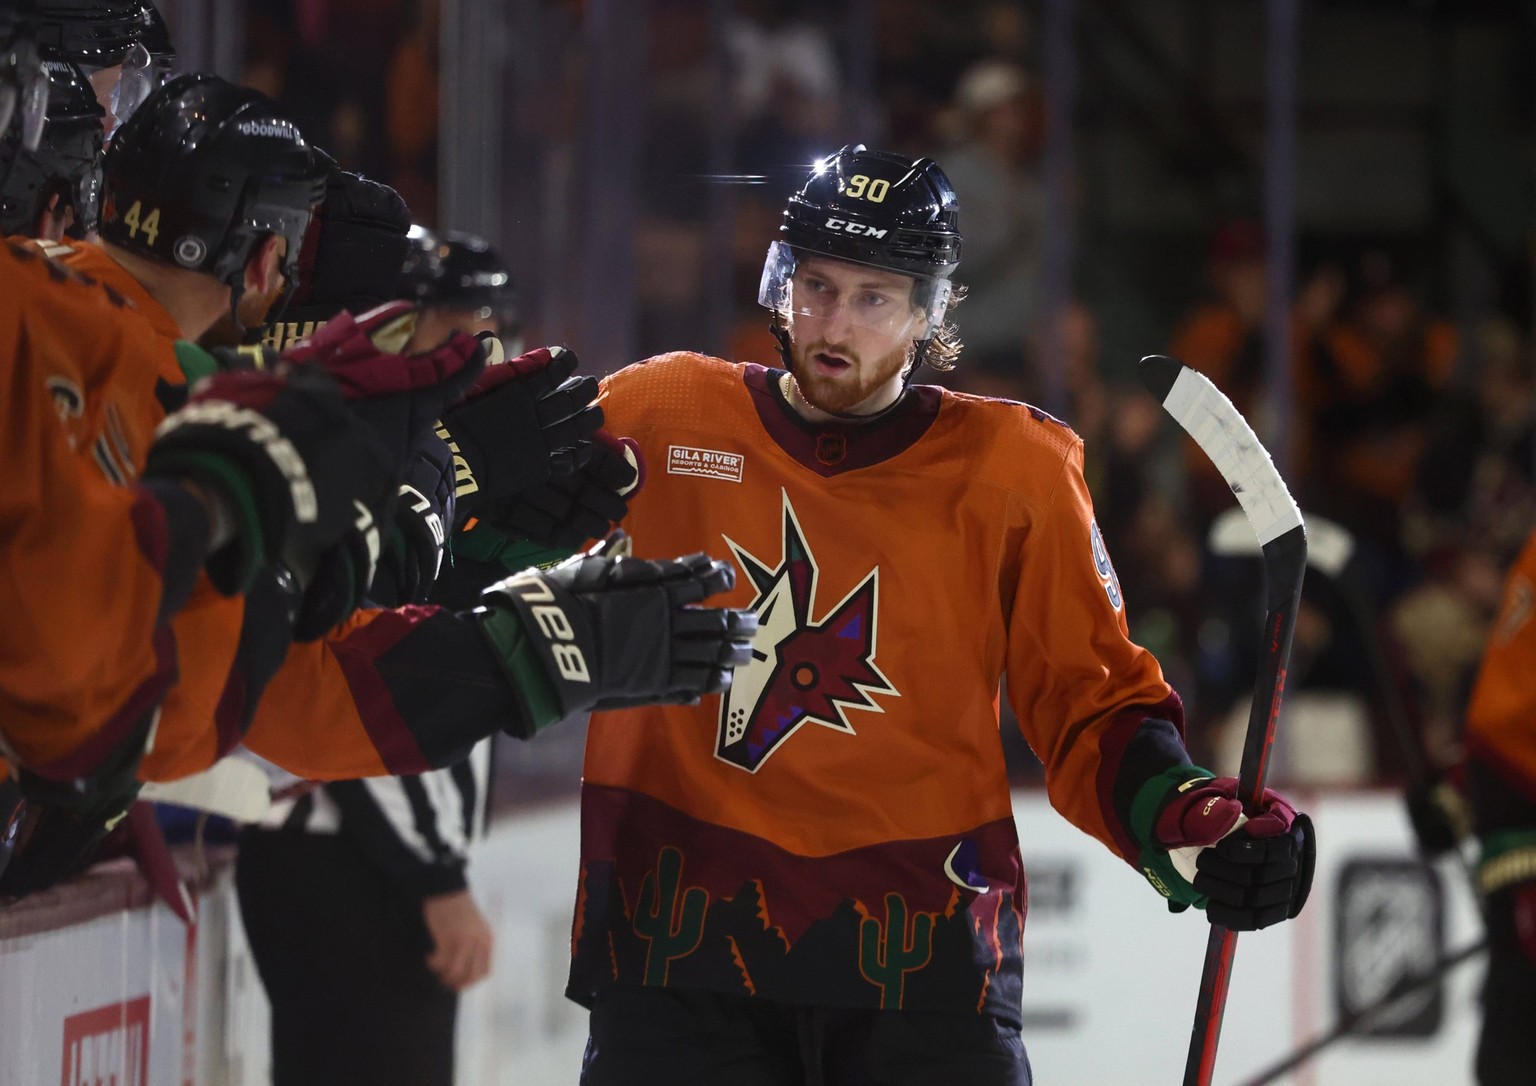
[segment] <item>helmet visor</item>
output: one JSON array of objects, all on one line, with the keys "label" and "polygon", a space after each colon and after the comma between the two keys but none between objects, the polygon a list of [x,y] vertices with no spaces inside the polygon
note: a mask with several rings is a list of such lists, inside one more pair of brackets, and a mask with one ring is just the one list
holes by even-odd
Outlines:
[{"label": "helmet visor", "polygon": [[[926,338],[942,324],[951,292],[948,280],[913,275],[794,248],[781,240],[770,245],[759,287],[759,304],[775,312],[789,322],[841,320],[855,326],[893,335],[911,328],[912,339]],[[852,274],[840,273],[838,268],[851,270]]]},{"label": "helmet visor", "polygon": [[149,96],[158,84],[160,75],[147,48],[142,43],[135,43],[127,51],[123,60],[118,81],[111,94],[110,105],[114,121],[114,129],[127,121]]},{"label": "helmet visor", "polygon": [[92,163],[77,176],[74,186],[73,196],[76,230],[81,238],[96,230],[99,222],[102,179],[100,146],[98,142]]}]

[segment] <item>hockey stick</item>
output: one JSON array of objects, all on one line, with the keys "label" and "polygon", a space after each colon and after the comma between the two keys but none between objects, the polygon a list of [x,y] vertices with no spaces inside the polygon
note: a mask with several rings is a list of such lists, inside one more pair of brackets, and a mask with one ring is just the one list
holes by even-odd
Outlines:
[{"label": "hockey stick", "polygon": [[[1444,773],[1431,759],[1420,731],[1414,724],[1390,663],[1386,635],[1378,629],[1354,559],[1356,548],[1354,535],[1346,527],[1311,513],[1304,514],[1308,535],[1307,566],[1323,574],[1336,590],[1340,602],[1356,630],[1381,710],[1402,758],[1406,777],[1405,799],[1421,855],[1430,860],[1446,852],[1454,852],[1475,896],[1479,893],[1477,879],[1456,842],[1467,835],[1468,827],[1458,824],[1449,804],[1430,804],[1424,799],[1443,784]],[[1207,545],[1214,554],[1229,556],[1258,556],[1260,552],[1241,512],[1229,509],[1216,518],[1207,534]]]},{"label": "hockey stick", "polygon": [[1487,939],[1439,958],[1429,969],[1419,973],[1402,975],[1384,995],[1369,1005],[1344,1015],[1330,1030],[1307,1043],[1279,1062],[1265,1069],[1241,1086],[1265,1086],[1313,1058],[1320,1052],[1357,1029],[1367,1026],[1380,1014],[1408,995],[1437,982],[1459,965],[1487,950]]},{"label": "hockey stick", "polygon": [[[1142,358],[1138,371],[1144,384],[1211,460],[1235,494],[1262,548],[1267,608],[1263,628],[1263,643],[1238,779],[1238,796],[1250,814],[1256,813],[1262,796],[1274,731],[1283,692],[1296,615],[1306,564],[1306,533],[1301,514],[1269,456],[1237,409],[1206,377],[1171,358],[1155,355]],[[1184,1086],[1210,1086],[1236,945],[1236,933],[1213,923],[1210,932],[1184,1076]]]}]

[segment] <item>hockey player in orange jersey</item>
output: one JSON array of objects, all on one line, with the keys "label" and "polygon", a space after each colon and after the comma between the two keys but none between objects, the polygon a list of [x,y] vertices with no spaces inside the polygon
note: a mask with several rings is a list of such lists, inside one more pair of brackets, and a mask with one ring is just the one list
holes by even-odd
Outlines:
[{"label": "hockey player in orange jersey", "polygon": [[1487,643],[1466,713],[1467,787],[1481,848],[1480,878],[1489,944],[1488,969],[1484,984],[1482,1030],[1475,1062],[1479,1086],[1513,1086],[1529,1082],[1536,1058],[1536,908],[1536,686],[1530,679],[1536,663],[1536,537],[1533,533],[1508,576],[1500,612]]},{"label": "hockey player in orange jersey", "polygon": [[[163,698],[211,647],[173,631],[194,591],[201,597],[195,610],[239,617],[241,602],[221,596],[242,591],[256,568],[280,555],[322,554],[348,536],[359,545],[358,511],[384,514],[407,450],[385,448],[377,431],[348,405],[338,384],[317,367],[218,378],[201,388],[191,408],[164,417],[188,392],[173,340],[182,327],[140,281],[96,247],[34,246],[16,239],[0,253],[0,360],[6,368],[5,457],[14,474],[4,504],[6,648],[0,678],[0,747],[37,797],[120,809]],[[31,193],[32,176],[18,167],[59,154],[57,128],[30,117],[48,97],[32,93],[30,81],[48,82],[28,25],[4,12],[3,101],[20,103],[0,130],[0,191],[6,206]],[[266,199],[264,231],[249,233],[229,273],[257,292],[280,283],[284,229],[296,246],[310,215],[318,174],[302,142],[250,192]],[[474,377],[477,347],[467,340],[441,357],[461,370],[455,388],[441,382],[447,371],[420,369],[417,393],[402,385],[390,394],[401,401],[419,393],[424,425]],[[179,270],[184,285],[161,292],[192,325],[229,307],[230,285]],[[253,426],[210,425],[192,418],[216,407],[230,419],[242,414]],[[206,562],[224,574],[221,590],[193,588]],[[179,746],[174,728],[160,737],[171,751]],[[280,475],[268,450],[288,457]],[[163,289],[166,276],[144,276]]]},{"label": "hockey player in orange jersey", "polygon": [[821,163],[790,202],[760,284],[787,370],[679,353],[655,357],[608,377],[601,400],[610,428],[639,442],[650,476],[624,523],[642,553],[728,549],[741,573],[732,601],[758,611],[761,632],[728,693],[697,705],[596,713],[589,732],[582,798],[583,833],[568,994],[592,1009],[582,1083],[1028,1083],[1020,1029],[1024,880],[998,729],[999,684],[1004,676],[1025,736],[1042,761],[1053,806],[1142,872],[1177,911],[1193,903],[1230,929],[1260,928],[1297,914],[1309,890],[1314,846],[1309,821],[1275,794],[1243,825],[1234,782],[1191,765],[1182,741],[1182,707],[1153,657],[1128,639],[1123,600],[1082,479],[1082,443],[1066,425],[1034,408],[909,383],[917,365],[952,366],[959,344],[945,317],[961,243],[955,194],[937,164],[855,146]]},{"label": "hockey player in orange jersey", "polygon": [[[332,630],[356,605],[369,581],[371,523],[358,523],[340,550],[282,572],[248,563],[235,581],[245,594],[226,598],[204,579],[171,623],[165,648],[176,650],[179,679],[157,711],[153,700],[124,702],[109,722],[77,705],[49,705],[26,679],[6,691],[5,741],[39,786],[58,784],[86,829],[95,832],[132,798],[135,779],[169,780],[205,768],[239,741],[300,776],[330,779],[408,772],[450,763],[497,728],[522,736],[609,700],[687,699],[723,687],[755,624],[750,617],[693,604],[732,582],[730,569],[700,554],[661,563],[598,554],[497,586],[472,613],[423,608],[361,613]],[[119,328],[128,350],[98,356],[99,372],[79,383],[84,413],[100,429],[79,441],[75,453],[121,484],[143,469],[149,436],[186,397],[190,381],[217,368],[214,358],[177,339],[202,335],[224,312],[251,326],[295,277],[302,238],[323,176],[302,136],[262,96],[210,76],[186,76],[162,87],[119,130],[107,155],[100,244],[48,244],[48,275],[91,284],[106,301],[46,330],[66,350],[75,326],[91,321]],[[402,443],[438,418],[457,426],[461,416],[426,398],[366,394],[409,392],[423,376],[460,372],[474,339],[460,336],[424,354],[403,357],[377,342],[400,324],[392,309],[363,319],[341,318],[287,356],[335,372],[373,427]],[[227,474],[180,443],[176,465],[210,488],[228,484]],[[498,405],[491,391],[463,407],[466,427]],[[258,529],[268,513],[258,493],[241,507]],[[295,489],[285,471],[263,478],[282,494]],[[624,636],[637,623],[651,632],[643,643]],[[155,446],[192,431],[181,424]]]}]

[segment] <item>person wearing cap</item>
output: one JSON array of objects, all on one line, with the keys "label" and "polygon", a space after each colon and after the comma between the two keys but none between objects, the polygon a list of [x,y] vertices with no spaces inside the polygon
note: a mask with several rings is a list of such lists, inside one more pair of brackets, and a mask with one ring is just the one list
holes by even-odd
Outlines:
[{"label": "person wearing cap", "polygon": [[1037,164],[1043,130],[1039,94],[1029,73],[1014,62],[990,58],[975,63],[960,76],[950,107],[958,132],[955,144],[945,155],[946,171],[967,213],[967,293],[964,305],[968,373],[954,375],[961,387],[1013,397],[1038,390],[1038,380],[1029,369],[1036,304],[1042,196]]}]

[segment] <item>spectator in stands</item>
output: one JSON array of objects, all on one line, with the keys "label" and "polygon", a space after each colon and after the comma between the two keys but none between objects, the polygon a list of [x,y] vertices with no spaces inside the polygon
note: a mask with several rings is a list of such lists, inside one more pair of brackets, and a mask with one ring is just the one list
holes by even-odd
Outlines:
[{"label": "spectator in stands", "polygon": [[959,132],[958,143],[944,155],[947,171],[967,212],[966,284],[969,292],[965,305],[966,347],[971,370],[1012,377],[1025,374],[1035,310],[1041,194],[1036,164],[1044,134],[1039,98],[1031,74],[1015,63],[987,58],[967,69],[954,92],[953,107]]},{"label": "spectator in stands", "polygon": [[1392,257],[1381,251],[1368,251],[1359,258],[1338,318],[1328,322],[1301,347],[1304,353],[1296,383],[1298,402],[1304,406],[1309,456],[1303,496],[1310,508],[1349,527],[1369,559],[1369,588],[1378,604],[1387,602],[1416,579],[1404,544],[1402,516],[1430,439],[1430,423],[1448,386],[1457,357],[1457,334],[1449,324],[1430,315]]}]

